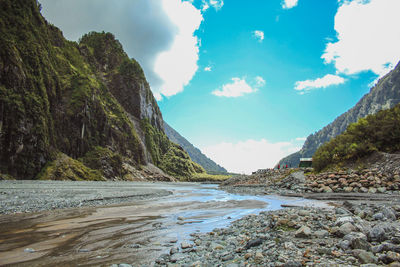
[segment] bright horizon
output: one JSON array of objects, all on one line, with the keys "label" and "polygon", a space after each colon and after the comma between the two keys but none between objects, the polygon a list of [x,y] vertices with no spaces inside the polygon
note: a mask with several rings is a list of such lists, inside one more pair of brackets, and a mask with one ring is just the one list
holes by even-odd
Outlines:
[{"label": "bright horizon", "polygon": [[317,131],[356,104],[377,80],[393,68],[400,58],[400,33],[398,12],[400,5],[399,0],[325,0],[273,0],[269,1],[205,0],[40,0],[43,8],[42,13],[48,20],[62,30],[66,38],[76,41],[84,34],[93,31],[111,31],[121,43],[129,56],[135,58],[142,66],[163,114],[164,120],[210,158],[231,172],[240,173],[250,173],[258,169],[273,167],[281,158],[299,150],[308,135]]}]

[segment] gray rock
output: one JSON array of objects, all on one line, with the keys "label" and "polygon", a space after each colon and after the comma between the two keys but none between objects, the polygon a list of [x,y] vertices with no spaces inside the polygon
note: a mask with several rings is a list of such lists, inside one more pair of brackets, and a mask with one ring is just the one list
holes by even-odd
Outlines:
[{"label": "gray rock", "polygon": [[329,236],[329,232],[325,230],[317,230],[319,231],[315,231],[314,234],[317,238],[324,238]]},{"label": "gray rock", "polygon": [[340,226],[346,223],[353,223],[354,221],[354,219],[350,216],[346,216],[344,217],[340,217],[336,220],[335,225],[336,226]]},{"label": "gray rock", "polygon": [[124,263],[120,263],[122,264],[118,264],[118,267],[132,267],[132,265]]},{"label": "gray rock", "polygon": [[364,264],[371,263],[375,263],[377,262],[377,258],[373,255],[373,253],[365,251],[366,250],[356,249],[352,251],[353,255],[360,261],[360,263]]},{"label": "gray rock", "polygon": [[382,212],[383,214],[387,219],[395,221],[396,219],[395,211],[392,208],[386,207],[382,209]]},{"label": "gray rock", "polygon": [[286,262],[283,266],[284,267],[299,267],[303,266],[302,263],[294,261],[290,261]]},{"label": "gray rock", "polygon": [[384,227],[380,224],[378,224],[375,226],[370,230],[368,235],[370,240],[372,241],[376,241],[380,242],[384,241],[388,239],[387,234],[385,231]]},{"label": "gray rock", "polygon": [[170,250],[170,255],[171,255],[175,254],[179,252],[179,249],[176,247],[172,247]]},{"label": "gray rock", "polygon": [[342,237],[352,232],[356,231],[356,229],[352,223],[348,222],[345,223],[341,226],[339,228],[336,234],[337,236]]},{"label": "gray rock", "polygon": [[342,250],[346,251],[346,250],[350,249],[350,241],[346,240],[341,240],[338,245],[338,248],[339,246]]},{"label": "gray rock", "polygon": [[374,213],[373,218],[375,220],[383,220],[384,218],[384,217],[383,213],[380,212],[375,214]]},{"label": "gray rock", "polygon": [[37,252],[32,248],[26,248],[25,247],[24,252],[32,253]]},{"label": "gray rock", "polygon": [[295,237],[302,238],[309,238],[311,235],[311,229],[308,227],[303,225],[303,226],[300,227],[295,233]]}]

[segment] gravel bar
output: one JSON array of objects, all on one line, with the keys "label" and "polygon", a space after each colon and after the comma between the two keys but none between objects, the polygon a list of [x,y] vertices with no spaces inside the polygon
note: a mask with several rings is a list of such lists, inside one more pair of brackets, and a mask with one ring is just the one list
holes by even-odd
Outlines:
[{"label": "gravel bar", "polygon": [[173,193],[164,189],[159,189],[149,188],[153,183],[114,182],[116,181],[100,182],[78,181],[45,181],[19,180],[17,181],[0,181],[0,214],[9,214],[25,212],[34,212],[66,208],[90,206],[100,206],[114,204],[134,202],[135,201],[166,196]]}]

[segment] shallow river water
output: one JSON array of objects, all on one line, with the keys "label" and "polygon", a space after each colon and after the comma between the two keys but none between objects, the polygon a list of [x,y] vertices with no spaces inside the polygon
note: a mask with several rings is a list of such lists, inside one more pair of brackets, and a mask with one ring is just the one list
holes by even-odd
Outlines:
[{"label": "shallow river water", "polygon": [[[148,200],[142,200],[130,203],[108,206],[65,209],[26,214],[4,215],[0,216],[0,265],[13,264],[20,266],[97,266],[101,265],[108,266],[112,263],[148,264],[155,260],[158,256],[169,251],[171,247],[180,245],[183,241],[190,242],[190,234],[197,232],[208,232],[214,229],[228,226],[231,222],[249,214],[256,214],[261,211],[279,209],[283,205],[324,205],[324,203],[294,198],[284,198],[276,196],[256,196],[231,194],[218,189],[218,185],[183,183],[129,183],[134,185],[137,190],[154,189],[167,190],[173,192],[169,196]],[[116,186],[112,190],[119,190]]]}]

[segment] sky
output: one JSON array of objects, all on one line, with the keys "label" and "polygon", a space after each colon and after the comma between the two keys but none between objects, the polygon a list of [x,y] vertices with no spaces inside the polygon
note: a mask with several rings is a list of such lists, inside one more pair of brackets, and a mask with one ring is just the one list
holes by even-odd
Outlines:
[{"label": "sky", "polygon": [[43,14],[49,21],[61,29],[67,39],[78,41],[83,34],[92,31],[112,32],[121,43],[130,57],[134,58],[141,64],[162,112],[165,121],[209,157],[229,171],[237,173],[250,173],[258,169],[272,167],[283,157],[299,150],[308,135],[319,130],[356,104],[380,78],[391,70],[400,59],[400,17],[397,13],[400,8],[399,0],[188,0],[41,0]]}]

